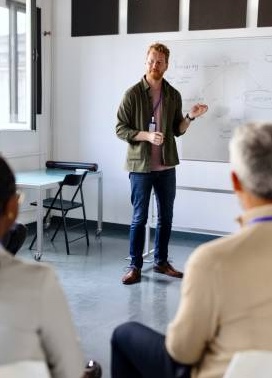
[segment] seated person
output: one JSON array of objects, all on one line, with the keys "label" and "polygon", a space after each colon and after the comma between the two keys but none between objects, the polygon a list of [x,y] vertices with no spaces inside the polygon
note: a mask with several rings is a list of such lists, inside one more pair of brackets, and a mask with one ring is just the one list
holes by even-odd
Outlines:
[{"label": "seated person", "polygon": [[21,223],[19,223],[15,222],[10,229],[2,239],[2,244],[5,249],[14,255],[15,255],[22,246],[26,238],[27,232],[27,230],[26,226]]},{"label": "seated person", "polygon": [[234,190],[244,211],[243,215],[238,219],[242,229],[232,235],[214,240],[199,246],[189,258],[186,266],[179,307],[174,318],[167,328],[165,336],[139,323],[129,322],[116,328],[112,337],[112,378],[161,377],[222,378],[235,352],[253,349],[272,351],[272,177],[272,124],[256,124],[241,125],[235,130],[230,146],[231,177]]},{"label": "seated person", "polygon": [[[45,361],[53,378],[98,378],[102,375],[100,365],[95,363],[86,370],[83,357],[64,294],[52,268],[44,264],[33,262],[25,262],[12,256],[0,245],[0,345],[0,365],[10,364],[21,361]],[[18,197],[16,193],[15,177],[12,171],[4,159],[0,155],[0,242],[13,225],[18,213]]]}]

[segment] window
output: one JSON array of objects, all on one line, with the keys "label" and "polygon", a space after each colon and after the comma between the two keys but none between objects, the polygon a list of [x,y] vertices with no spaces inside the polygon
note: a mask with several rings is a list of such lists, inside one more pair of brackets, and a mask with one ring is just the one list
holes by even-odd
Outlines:
[{"label": "window", "polygon": [[36,109],[36,96],[35,92],[36,84],[36,53],[35,38],[31,37],[35,34],[35,17],[31,16],[36,8],[33,0],[0,0],[0,130],[28,130],[35,129]]}]

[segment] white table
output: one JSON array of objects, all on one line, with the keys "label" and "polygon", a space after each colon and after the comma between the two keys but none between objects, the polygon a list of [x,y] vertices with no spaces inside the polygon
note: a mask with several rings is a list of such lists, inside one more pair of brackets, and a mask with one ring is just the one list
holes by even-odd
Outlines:
[{"label": "white table", "polygon": [[[43,206],[44,190],[51,189],[58,187],[59,182],[61,182],[68,173],[75,173],[75,170],[44,168],[46,169],[33,170],[16,173],[16,184],[19,189],[32,189],[36,191],[37,197],[36,196],[37,204],[37,248],[34,257],[36,260],[40,260],[43,250]],[[103,178],[102,171],[97,171],[95,172],[88,172],[87,177],[97,179],[98,183],[97,220],[97,225],[96,236],[100,236],[102,229],[103,203]]]}]

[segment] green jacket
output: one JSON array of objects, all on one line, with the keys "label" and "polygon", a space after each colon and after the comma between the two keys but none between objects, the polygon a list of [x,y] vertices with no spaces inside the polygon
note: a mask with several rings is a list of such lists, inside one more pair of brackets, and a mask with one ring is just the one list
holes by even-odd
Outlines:
[{"label": "green jacket", "polygon": [[[148,142],[135,142],[133,139],[139,131],[148,131],[149,125],[153,113],[152,100],[149,91],[150,87],[144,77],[141,81],[127,90],[119,107],[117,114],[116,134],[121,139],[128,142],[128,148],[125,168],[131,172],[150,172],[151,144]],[[161,130],[164,135],[164,142],[162,149],[163,164],[167,166],[176,166],[179,162],[176,144],[175,137],[182,135],[179,130],[179,123],[183,120],[182,109],[182,102],[180,93],[175,89],[163,78],[162,87],[162,113]]]}]

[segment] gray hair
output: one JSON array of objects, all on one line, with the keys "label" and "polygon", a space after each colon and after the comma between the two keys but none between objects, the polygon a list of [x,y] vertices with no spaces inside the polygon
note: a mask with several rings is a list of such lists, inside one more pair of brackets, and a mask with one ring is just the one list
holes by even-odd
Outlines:
[{"label": "gray hair", "polygon": [[243,185],[248,191],[257,196],[266,199],[272,199],[272,123],[251,123],[237,127],[231,140],[229,146],[231,167],[241,181]]}]

